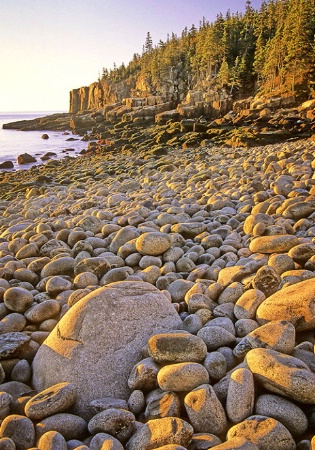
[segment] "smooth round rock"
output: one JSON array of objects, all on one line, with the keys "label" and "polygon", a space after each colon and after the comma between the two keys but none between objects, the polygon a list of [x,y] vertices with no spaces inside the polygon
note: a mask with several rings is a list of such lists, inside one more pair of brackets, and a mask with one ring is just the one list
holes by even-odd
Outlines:
[{"label": "smooth round rock", "polygon": [[66,440],[77,439],[81,439],[85,437],[87,433],[87,422],[82,418],[76,415],[65,413],[59,413],[54,415],[47,417],[41,421],[36,423],[35,429],[36,433],[36,437],[39,438],[44,434],[49,431],[56,431],[62,435]]},{"label": "smooth round rock", "polygon": [[29,308],[24,314],[27,320],[31,322],[36,324],[42,322],[55,316],[59,313],[61,308],[60,303],[56,300],[46,300]]},{"label": "smooth round rock", "polygon": [[257,237],[250,242],[249,249],[254,253],[263,253],[267,254],[276,253],[286,253],[292,248],[299,244],[298,238],[296,236],[288,235],[274,235],[272,236],[263,236]]},{"label": "smooth round rock", "polygon": [[186,395],[184,401],[184,405],[190,421],[195,431],[196,432],[211,433],[219,436],[227,430],[228,425],[224,409],[221,403],[215,393],[212,386],[208,384],[204,384],[193,390]]},{"label": "smooth round rock", "polygon": [[[44,266],[44,267],[41,272],[41,277],[43,278],[51,276],[60,275],[72,275],[73,273],[75,261],[72,257],[69,257],[65,256],[52,261]],[[43,252],[43,247],[49,243],[50,241],[40,249],[43,256],[48,256],[50,252],[47,255],[46,252]],[[63,247],[67,244],[63,243]]]},{"label": "smooth round rock", "polygon": [[12,314],[7,314],[0,322],[0,334],[2,334],[14,332],[21,332],[23,331],[26,324],[27,323],[25,317],[20,313],[10,313]]},{"label": "smooth round rock", "polygon": [[145,420],[159,419],[157,418],[170,417],[174,416],[179,418],[181,414],[181,404],[179,396],[175,392],[169,391],[164,391],[160,389],[156,389],[150,392],[145,398],[146,406],[144,413]]},{"label": "smooth round rock", "polygon": [[234,344],[235,340],[235,336],[224,328],[219,326],[206,326],[197,332],[197,336],[202,339],[205,343],[207,347],[208,351],[214,351],[221,347],[230,345]]},{"label": "smooth round rock", "polygon": [[42,391],[30,399],[25,406],[25,412],[26,416],[33,420],[41,420],[51,415],[65,411],[72,406],[76,398],[76,392],[74,387],[72,384],[65,382],[50,387]]},{"label": "smooth round rock", "polygon": [[187,422],[179,418],[173,417],[168,417],[149,421],[136,431],[126,444],[126,450],[141,450],[139,449],[148,450],[157,448],[164,445],[175,444],[181,445],[186,448],[190,442],[194,432],[193,427]]},{"label": "smooth round rock", "polygon": [[0,438],[0,446],[1,450],[16,450],[16,446],[13,440],[7,437],[3,437],[5,438]]},{"label": "smooth round rock", "polygon": [[97,414],[89,421],[88,425],[88,429],[91,434],[95,434],[100,432],[104,432],[109,434],[113,436],[122,442],[126,442],[131,435],[132,434],[135,422],[135,416],[129,411],[121,409],[109,408]]},{"label": "smooth round rock", "polygon": [[245,368],[241,368],[233,371],[230,378],[227,395],[226,404],[226,410],[229,420],[233,423],[237,423],[243,421],[247,417],[253,414],[254,409],[255,393],[254,379],[251,371]]},{"label": "smooth round rock", "polygon": [[8,416],[2,421],[0,429],[0,438],[8,437],[15,443],[17,450],[25,450],[34,446],[35,442],[35,429],[33,424],[31,420],[27,417],[20,415],[14,414]]},{"label": "smooth round rock", "polygon": [[145,391],[149,391],[158,387],[157,380],[157,374],[160,369],[160,365],[159,365],[151,358],[146,358],[142,360],[133,367],[128,378],[128,384],[129,388],[133,390],[138,389]]},{"label": "smooth round rock", "polygon": [[173,362],[171,363],[184,362],[201,362],[205,357],[207,352],[207,348],[203,340],[200,338],[191,334],[183,332],[176,332],[178,333],[159,334],[151,337],[148,342],[148,351],[153,360],[158,363]]},{"label": "smooth round rock", "polygon": [[167,365],[160,369],[157,379],[160,388],[165,391],[169,390],[177,392],[180,391],[189,391],[193,389],[202,384],[207,384],[209,381],[209,375],[205,367],[198,363],[189,362],[180,363]]},{"label": "smooth round rock", "polygon": [[293,436],[298,436],[304,434],[308,427],[308,421],[306,416],[302,409],[292,402],[280,396],[269,394],[263,394],[256,399],[255,406],[255,414],[271,417],[279,421],[291,432]]},{"label": "smooth round rock", "polygon": [[260,450],[270,450],[271,448],[274,450],[295,450],[296,446],[295,442],[288,430],[279,422],[273,418],[257,415],[253,415],[229,429],[227,435],[228,439],[239,437],[245,438],[257,445]]},{"label": "smooth round rock", "polygon": [[298,402],[309,404],[315,403],[315,375],[308,367],[308,366],[299,359],[273,350],[259,348],[251,350],[247,353],[245,360],[254,377],[269,391],[289,398]]},{"label": "smooth round rock", "polygon": [[42,450],[67,450],[67,445],[66,441],[62,435],[56,431],[49,431],[42,435],[38,442],[38,447]]},{"label": "smooth round rock", "polygon": [[136,247],[137,251],[143,255],[150,255],[154,256],[161,255],[171,247],[172,243],[170,236],[168,234],[159,232],[146,232],[139,236],[136,241]]},{"label": "smooth round rock", "polygon": [[2,420],[7,416],[11,413],[10,412],[12,401],[12,397],[9,393],[0,391],[0,420]]},{"label": "smooth round rock", "polygon": [[207,369],[208,372],[211,380],[218,380],[225,376],[225,375],[227,371],[227,362],[225,357],[219,352],[218,352],[212,351],[214,352],[207,353],[207,354],[203,362],[204,367]]},{"label": "smooth round rock", "polygon": [[[93,291],[75,304],[63,317],[37,352],[33,362],[33,383],[35,388],[40,391],[52,385],[67,381],[74,384],[77,390],[77,399],[74,409],[85,417],[90,417],[90,403],[94,398],[113,397],[124,399],[128,399],[130,392],[128,385],[128,378],[133,366],[141,360],[141,352],[148,339],[152,334],[180,328],[182,322],[172,305],[161,292],[148,283],[127,281],[115,283]],[[86,376],[86,367],[89,367],[89,377]]]},{"label": "smooth round rock", "polygon": [[11,373],[11,380],[14,381],[18,381],[23,383],[27,383],[30,381],[31,377],[31,369],[30,365],[28,361],[24,359],[21,359],[14,367]]},{"label": "smooth round rock", "polygon": [[233,351],[234,355],[239,358],[244,357],[249,350],[256,348],[269,348],[282,353],[291,354],[294,350],[296,334],[295,328],[291,322],[285,321],[273,321],[255,329],[244,337],[236,346]]},{"label": "smooth round rock", "polygon": [[114,437],[109,434],[105,433],[97,433],[92,439],[89,445],[89,449],[92,450],[124,450],[124,448],[122,444]]},{"label": "smooth round rock", "polygon": [[315,279],[309,279],[284,288],[267,298],[257,309],[256,319],[260,325],[262,325],[273,320],[283,320],[290,321],[295,327],[297,331],[311,330],[315,328]]},{"label": "smooth round rock", "polygon": [[24,313],[32,304],[34,300],[31,292],[25,289],[18,287],[11,287],[5,291],[3,299],[4,303],[9,310],[20,313]]}]

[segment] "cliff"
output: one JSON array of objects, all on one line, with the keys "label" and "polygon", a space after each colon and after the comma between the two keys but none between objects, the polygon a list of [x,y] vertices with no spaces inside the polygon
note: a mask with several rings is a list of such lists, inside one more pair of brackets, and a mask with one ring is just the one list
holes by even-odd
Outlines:
[{"label": "cliff", "polygon": [[101,111],[109,121],[114,122],[121,121],[124,115],[124,120],[131,121],[154,120],[156,116],[167,111],[172,111],[172,115],[177,115],[184,118],[195,118],[203,115],[209,118],[216,118],[227,113],[232,108],[233,100],[224,89],[217,91],[209,89],[188,89],[180,73],[176,74],[172,73],[161,82],[158,87],[150,85],[150,81],[142,75],[130,77],[122,81],[116,82],[109,80],[95,82],[90,85],[74,89],[70,93],[70,102],[69,113],[76,114],[91,111]]}]

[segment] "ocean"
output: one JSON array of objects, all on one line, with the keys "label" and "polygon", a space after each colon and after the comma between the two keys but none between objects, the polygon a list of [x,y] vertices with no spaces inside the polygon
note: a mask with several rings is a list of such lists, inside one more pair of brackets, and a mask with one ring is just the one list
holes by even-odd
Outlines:
[{"label": "ocean", "polygon": [[[42,139],[41,137],[45,130],[35,131],[4,130],[2,127],[3,124],[22,120],[28,120],[53,114],[56,112],[65,112],[63,111],[52,111],[50,112],[18,112],[0,113],[0,163],[11,160],[14,164],[14,170],[27,169],[34,165],[39,165],[44,163],[40,158],[48,152],[54,152],[58,156],[51,159],[59,159],[66,155],[73,156],[78,156],[80,151],[87,148],[87,142],[81,141],[81,137],[72,134],[66,135],[62,132],[46,131],[50,139]],[[17,157],[24,152],[36,157],[37,163],[22,165],[17,165]],[[78,139],[74,141],[66,141],[70,137]],[[67,149],[74,149],[74,151],[62,152]]]}]

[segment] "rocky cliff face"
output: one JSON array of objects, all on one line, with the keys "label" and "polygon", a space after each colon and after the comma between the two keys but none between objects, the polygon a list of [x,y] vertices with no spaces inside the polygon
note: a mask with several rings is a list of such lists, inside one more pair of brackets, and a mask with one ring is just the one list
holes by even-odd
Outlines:
[{"label": "rocky cliff face", "polygon": [[150,120],[159,114],[171,111],[176,115],[185,118],[195,118],[204,115],[213,118],[226,114],[232,107],[232,99],[224,90],[220,91],[200,90],[196,89],[188,91],[180,77],[170,74],[158,88],[158,92],[151,87],[149,81],[143,75],[136,77],[130,77],[123,81],[115,83],[109,80],[96,82],[91,85],[72,90],[70,94],[70,113],[75,114],[95,110],[102,111],[112,123],[124,119],[130,121],[137,121]]}]

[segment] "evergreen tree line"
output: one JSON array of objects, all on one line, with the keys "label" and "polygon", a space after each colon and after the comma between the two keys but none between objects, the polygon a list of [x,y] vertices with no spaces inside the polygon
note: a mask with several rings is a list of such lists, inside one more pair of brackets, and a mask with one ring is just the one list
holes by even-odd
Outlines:
[{"label": "evergreen tree line", "polygon": [[163,83],[180,83],[180,90],[199,89],[206,91],[223,89],[235,98],[258,93],[262,95],[294,95],[303,99],[315,97],[315,0],[273,0],[263,1],[259,10],[255,10],[247,0],[245,12],[232,14],[229,10],[225,15],[218,14],[215,21],[210,23],[204,17],[196,28],[193,24],[189,30],[186,26],[179,37],[173,33],[164,41],[160,40],[157,45],[153,45],[151,34],[147,33],[142,55],[135,54],[127,66],[123,64],[110,70],[103,69],[101,81],[119,82],[134,76],[143,75],[151,94],[159,94]]}]

